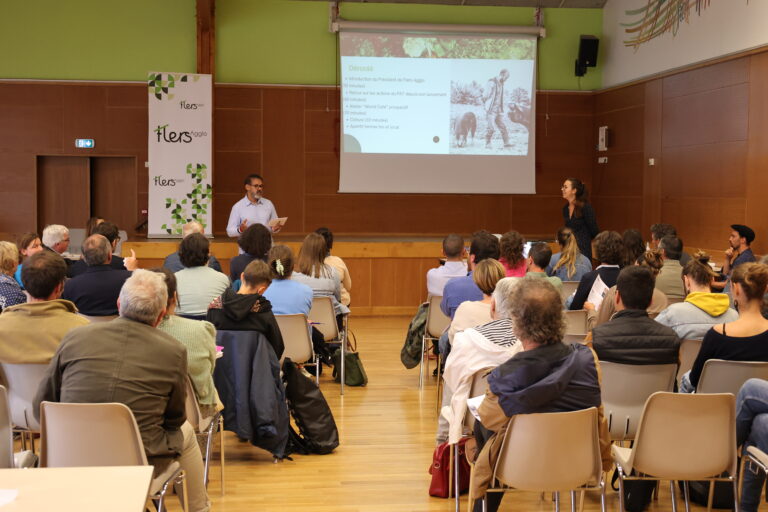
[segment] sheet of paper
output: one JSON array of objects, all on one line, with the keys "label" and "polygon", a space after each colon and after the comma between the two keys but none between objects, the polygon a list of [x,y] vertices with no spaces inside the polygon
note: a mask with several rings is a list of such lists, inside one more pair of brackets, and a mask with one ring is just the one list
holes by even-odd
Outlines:
[{"label": "sheet of paper", "polygon": [[14,489],[0,489],[0,507],[15,501],[18,495],[18,490]]},{"label": "sheet of paper", "polygon": [[286,223],[288,218],[286,217],[281,217],[283,218],[278,218],[270,220],[268,223],[269,227],[284,226]]},{"label": "sheet of paper", "polygon": [[470,413],[474,416],[477,421],[482,421],[479,415],[478,410],[485,397],[485,394],[474,397],[468,398],[467,401],[467,406]]},{"label": "sheet of paper", "polygon": [[603,281],[599,275],[593,285],[589,294],[586,302],[594,304],[595,308],[599,309],[604,297],[607,292],[609,288]]}]

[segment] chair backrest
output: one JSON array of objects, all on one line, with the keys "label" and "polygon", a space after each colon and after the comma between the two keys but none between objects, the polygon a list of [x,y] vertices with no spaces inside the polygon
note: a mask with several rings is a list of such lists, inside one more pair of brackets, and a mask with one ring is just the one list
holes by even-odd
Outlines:
[{"label": "chair backrest", "polygon": [[679,354],[680,359],[680,363],[677,375],[677,381],[680,382],[682,375],[690,370],[701,348],[702,340],[696,340],[686,339],[681,342]]},{"label": "chair backrest", "polygon": [[567,298],[574,294],[579,285],[580,281],[563,281],[561,289],[560,291],[563,302],[564,304]]},{"label": "chair backrest", "polygon": [[697,393],[729,393],[736,395],[746,380],[753,378],[768,380],[768,362],[740,361],[733,361],[710,359],[705,362],[697,387]]},{"label": "chair backrest", "polygon": [[307,317],[302,314],[294,314],[290,315],[275,315],[283,340],[285,348],[283,355],[283,359],[287,357],[296,363],[303,363],[312,360],[314,356],[313,346],[309,333],[307,321]]},{"label": "chair backrest", "polygon": [[86,237],[86,228],[68,228],[69,231],[70,241],[69,247],[67,251],[71,254],[82,255],[82,250],[81,246]]},{"label": "chair backrest", "polygon": [[339,332],[333,303],[330,297],[313,297],[312,304],[309,314],[309,319],[314,325],[323,335],[325,341],[333,341],[339,339]]},{"label": "chair backrest", "polygon": [[440,308],[440,304],[442,300],[442,296],[431,296],[429,302],[427,321],[425,331],[428,337],[438,339],[446,329],[447,329],[451,321],[450,317],[445,315]]},{"label": "chair backrest", "polygon": [[14,468],[13,451],[13,437],[7,391],[5,387],[0,384],[0,468]]},{"label": "chair backrest", "polygon": [[81,313],[77,313],[81,316],[87,319],[92,323],[107,322],[117,318],[119,315],[98,316],[94,316],[86,315]]},{"label": "chair backrest", "polygon": [[605,413],[609,423],[609,429],[612,440],[625,440],[634,439],[637,427],[645,404],[649,396],[658,391],[673,391],[677,366],[673,364],[651,365],[635,365],[623,364],[601,361],[600,365],[602,372],[601,392]]},{"label": "chair backrest", "polygon": [[693,394],[658,392],[649,397],[640,420],[630,461],[634,469],[648,475],[673,480],[700,480],[719,475],[727,470],[730,475],[736,475],[735,397],[730,394]]},{"label": "chair backrest", "polygon": [[130,409],[122,403],[106,403],[90,404],[42,402],[40,415],[41,423],[41,467],[125,466],[132,465],[146,465],[147,461],[138,427]]},{"label": "chair backrest", "polygon": [[581,334],[586,335],[587,331],[587,310],[569,310],[565,312],[566,328],[565,334]]},{"label": "chair backrest", "polygon": [[[485,394],[488,387],[487,381],[490,370],[491,372],[495,367],[491,366],[482,369],[478,371],[473,375],[469,395],[470,398]],[[464,423],[470,430],[474,430],[475,419],[468,409],[465,414]]]},{"label": "chair backrest", "polygon": [[602,468],[598,435],[597,409],[593,407],[583,410],[559,413],[520,414],[513,417],[508,428],[495,469],[495,477],[503,483],[515,489],[533,491],[551,492],[572,490],[587,484],[596,484],[600,481]]},{"label": "chair backrest", "polygon": [[579,334],[564,334],[563,339],[563,343],[567,345],[580,343],[584,345],[586,334],[581,333]]},{"label": "chair backrest", "polygon": [[194,429],[199,432],[201,430],[200,426],[202,415],[197,398],[197,393],[191,378],[187,374],[186,381],[186,392],[185,407],[187,420]]},{"label": "chair backrest", "polygon": [[37,431],[40,427],[39,422],[35,419],[33,403],[36,392],[48,366],[47,364],[14,364],[0,363],[3,375],[3,380],[7,385],[8,397],[12,423],[19,428]]}]

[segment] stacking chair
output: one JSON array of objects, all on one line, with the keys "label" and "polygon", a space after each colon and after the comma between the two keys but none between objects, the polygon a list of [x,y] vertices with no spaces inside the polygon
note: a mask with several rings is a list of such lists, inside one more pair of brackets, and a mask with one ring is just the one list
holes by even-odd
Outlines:
[{"label": "stacking chair", "polygon": [[[40,414],[41,426],[41,467],[133,466],[148,464],[139,430],[131,410],[122,403],[107,403],[89,404],[42,402]],[[178,462],[174,461],[159,475],[153,478],[149,490],[148,498],[156,502],[158,512],[163,512],[166,493],[171,484],[180,484],[182,488],[181,499],[184,511],[189,510],[187,500],[188,495],[185,474]]]},{"label": "stacking chair", "polygon": [[697,393],[730,393],[735,396],[746,381],[751,378],[756,378],[768,380],[768,362],[734,361],[711,359],[705,362],[696,390]]},{"label": "stacking chair", "polygon": [[690,371],[701,348],[702,340],[696,340],[686,339],[681,342],[679,354],[680,359],[680,363],[676,379],[679,385],[683,374]]},{"label": "stacking chair", "polygon": [[[506,492],[512,490],[547,492],[555,492],[555,510],[559,511],[559,492],[570,491],[573,511],[575,509],[576,491],[601,490],[601,510],[605,512],[605,492],[598,429],[598,413],[596,407],[583,410],[559,413],[519,414],[511,419],[494,469],[492,483],[497,481],[502,485],[488,488],[488,492]],[[486,510],[487,496],[483,500],[483,510]]]},{"label": "stacking chair", "polygon": [[4,386],[0,385],[0,468],[14,468],[13,445],[13,437],[10,413],[7,392]]},{"label": "stacking chair", "polygon": [[[733,483],[735,511],[739,510],[735,424],[735,397],[729,393],[715,394],[688,394],[657,392],[648,398],[640,420],[633,448],[624,448],[614,444],[612,448],[612,455],[619,477],[619,492],[620,510],[624,510],[624,484],[626,480],[669,480],[674,510],[676,510],[676,498],[675,481],[684,481],[685,510],[689,510],[689,492],[687,482],[692,480],[727,481]],[[714,485],[710,483],[709,506],[711,510]]]},{"label": "stacking chair", "polygon": [[203,478],[203,483],[207,488],[210,462],[212,453],[214,435],[218,429],[220,436],[220,457],[221,495],[225,495],[225,484],[224,471],[225,463],[224,440],[223,416],[221,411],[217,412],[210,418],[204,418],[201,413],[197,399],[197,395],[192,382],[188,375],[187,379],[185,408],[186,412],[187,420],[194,429],[197,436],[205,439],[204,467]]},{"label": "stacking chair", "polygon": [[34,415],[33,401],[37,390],[47,368],[48,364],[14,364],[0,363],[1,375],[0,381],[6,382],[11,416],[15,431],[21,433],[22,448],[26,450],[28,438],[31,448],[34,452],[34,437],[40,430],[40,426]]},{"label": "stacking chair", "polygon": [[320,364],[318,356],[314,353],[312,341],[309,334],[309,330],[306,316],[302,314],[294,314],[290,315],[275,315],[284,343],[284,351],[282,359],[289,358],[295,363],[304,363],[308,361],[315,365],[316,381],[319,388],[320,383],[319,378]]},{"label": "stacking chair", "polygon": [[[440,308],[440,304],[442,300],[442,296],[431,296],[429,300],[425,333],[422,339],[422,344],[419,379],[419,390],[423,387],[424,374],[429,372],[429,363],[428,352],[430,347],[429,340],[433,343],[437,342],[444,331],[450,324],[450,318],[444,314]],[[438,367],[438,384],[440,377],[440,372]]]},{"label": "stacking chair", "polygon": [[569,310],[564,312],[565,313],[566,327],[565,334],[570,335],[581,335],[586,336],[587,332],[587,310]]},{"label": "stacking chair", "polygon": [[322,334],[326,343],[339,343],[341,354],[340,363],[341,367],[340,372],[340,394],[344,395],[345,379],[345,360],[347,339],[348,321],[349,314],[344,316],[344,328],[339,330],[332,301],[330,297],[314,297],[309,314],[309,319],[313,324]]},{"label": "stacking chair", "polygon": [[563,281],[561,290],[560,290],[563,303],[565,303],[568,298],[569,297],[574,294],[579,285],[580,281]]},{"label": "stacking chair", "polygon": [[602,401],[609,426],[610,435],[612,440],[621,441],[634,439],[638,423],[648,397],[658,391],[673,391],[677,364],[647,365],[631,365],[600,361],[600,365],[602,372],[602,383],[601,387]]}]

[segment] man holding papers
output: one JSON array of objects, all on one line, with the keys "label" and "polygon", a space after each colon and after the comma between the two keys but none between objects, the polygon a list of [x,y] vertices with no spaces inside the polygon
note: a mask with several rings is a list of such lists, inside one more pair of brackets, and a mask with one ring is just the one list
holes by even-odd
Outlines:
[{"label": "man holding papers", "polygon": [[274,233],[279,232],[288,218],[278,218],[275,208],[272,202],[262,197],[263,189],[263,178],[257,174],[250,174],[245,179],[246,196],[233,205],[227,227],[227,234],[231,237],[238,237],[249,226],[255,224],[262,224],[270,228]]}]

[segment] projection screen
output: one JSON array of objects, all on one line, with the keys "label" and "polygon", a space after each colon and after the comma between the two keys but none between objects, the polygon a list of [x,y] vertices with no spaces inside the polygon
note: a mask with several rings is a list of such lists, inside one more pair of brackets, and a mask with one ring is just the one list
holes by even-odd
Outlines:
[{"label": "projection screen", "polygon": [[454,193],[535,194],[535,115],[536,35],[430,33],[426,34],[355,31],[340,32],[341,97],[342,104],[340,175],[339,193]]}]

